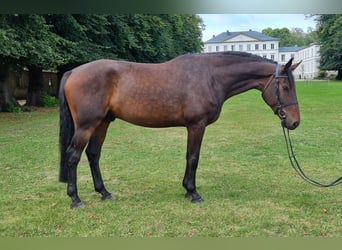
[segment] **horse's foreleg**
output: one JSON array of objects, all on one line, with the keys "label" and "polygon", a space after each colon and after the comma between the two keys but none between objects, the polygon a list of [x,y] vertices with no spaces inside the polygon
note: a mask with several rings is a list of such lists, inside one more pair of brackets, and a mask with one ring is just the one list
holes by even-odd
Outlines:
[{"label": "horse's foreleg", "polygon": [[192,203],[202,202],[203,200],[197,191],[196,186],[196,172],[198,164],[200,152],[201,145],[205,129],[205,126],[190,126],[192,127],[187,127],[188,133],[187,145],[186,162],[186,169],[183,181],[183,186],[187,191],[185,195],[187,198],[191,198]]},{"label": "horse's foreleg", "polygon": [[91,138],[87,147],[86,152],[88,159],[92,175],[94,186],[95,191],[101,194],[102,196],[102,200],[104,200],[113,199],[112,194],[107,191],[104,185],[99,165],[99,161],[101,154],[101,149],[106,135],[107,129],[109,125],[110,121],[104,120],[96,129]]}]

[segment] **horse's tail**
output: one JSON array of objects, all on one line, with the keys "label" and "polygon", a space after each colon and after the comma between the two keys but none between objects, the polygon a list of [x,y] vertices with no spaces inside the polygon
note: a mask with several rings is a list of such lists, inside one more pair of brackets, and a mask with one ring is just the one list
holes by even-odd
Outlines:
[{"label": "horse's tail", "polygon": [[59,136],[60,152],[60,165],[59,182],[68,182],[68,171],[67,154],[67,150],[71,142],[74,132],[74,123],[70,111],[64,92],[64,87],[67,80],[71,73],[71,71],[67,71],[63,76],[60,83],[59,95],[60,117],[60,132]]}]

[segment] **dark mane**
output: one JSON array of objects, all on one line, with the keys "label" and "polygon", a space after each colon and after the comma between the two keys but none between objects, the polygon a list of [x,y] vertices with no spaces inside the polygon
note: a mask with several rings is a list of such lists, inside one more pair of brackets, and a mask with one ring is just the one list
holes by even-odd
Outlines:
[{"label": "dark mane", "polygon": [[245,52],[233,51],[227,51],[225,52],[218,52],[204,53],[203,55],[221,56],[224,57],[238,57],[247,58],[254,61],[261,61],[270,63],[275,64],[277,64],[277,62],[270,59],[265,58],[257,55]]}]

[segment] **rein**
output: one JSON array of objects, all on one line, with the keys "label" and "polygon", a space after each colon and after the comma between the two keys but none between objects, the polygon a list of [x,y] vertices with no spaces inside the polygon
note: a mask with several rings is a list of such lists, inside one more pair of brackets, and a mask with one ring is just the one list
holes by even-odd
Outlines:
[{"label": "rein", "polygon": [[316,181],[308,177],[303,171],[294,153],[292,144],[288,128],[286,134],[285,128],[286,127],[282,126],[288,154],[291,164],[293,168],[304,180],[313,185],[319,187],[324,187],[324,188],[328,187],[332,187],[338,185],[342,183],[342,177],[339,178],[332,182],[328,184],[323,184]]},{"label": "rein", "polygon": [[[286,128],[282,125],[288,156],[290,160],[292,167],[299,175],[299,176],[307,182],[315,186],[320,187],[332,187],[338,185],[342,183],[342,176],[334,181],[328,184],[323,184],[310,178],[305,174],[300,165],[297,159],[293,150],[292,142],[290,136],[289,130],[288,128],[286,133],[285,129]],[[279,75],[279,71],[281,66],[279,63],[276,68],[276,70],[275,75],[273,75],[276,80],[275,85],[275,93],[277,100],[278,104],[276,110],[273,112],[276,114],[282,119],[282,122],[285,118],[284,113],[282,109],[285,107],[293,105],[297,105],[298,103],[297,101],[285,104],[281,102],[280,94],[279,89],[279,78],[288,78],[288,76],[286,75]],[[267,84],[264,90],[266,89],[272,80],[273,76]]]}]

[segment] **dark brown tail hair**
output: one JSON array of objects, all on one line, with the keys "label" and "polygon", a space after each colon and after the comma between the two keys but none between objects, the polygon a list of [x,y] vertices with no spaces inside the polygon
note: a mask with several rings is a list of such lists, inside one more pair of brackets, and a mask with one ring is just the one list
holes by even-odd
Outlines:
[{"label": "dark brown tail hair", "polygon": [[63,76],[60,83],[59,95],[60,117],[60,132],[59,136],[60,152],[60,163],[59,182],[68,182],[68,171],[67,154],[67,150],[71,142],[74,132],[74,123],[70,111],[64,92],[64,87],[67,80],[71,73],[71,71],[67,71]]}]

